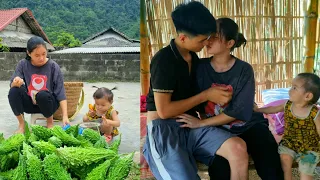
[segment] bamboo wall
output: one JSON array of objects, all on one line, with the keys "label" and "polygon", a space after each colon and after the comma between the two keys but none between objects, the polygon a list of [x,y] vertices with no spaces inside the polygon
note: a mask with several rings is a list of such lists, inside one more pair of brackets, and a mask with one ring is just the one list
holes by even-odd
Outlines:
[{"label": "bamboo wall", "polygon": [[[290,87],[292,78],[303,69],[302,61],[303,57],[303,34],[304,13],[308,2],[299,0],[218,0],[200,0],[212,13],[216,18],[223,17],[229,17],[233,19],[238,23],[240,30],[248,40],[248,42],[245,48],[239,48],[233,53],[239,58],[250,63],[253,67],[255,72],[256,86],[256,102],[261,102],[261,91],[265,89],[276,88]],[[149,31],[150,43],[152,51],[151,56],[155,54],[159,49],[167,45],[175,35],[174,27],[170,17],[171,12],[177,5],[185,1],[181,0],[146,0],[147,12],[147,24]],[[205,49],[199,53],[200,58],[206,56]],[[319,27],[318,25],[318,48],[320,43]],[[315,64],[320,67],[320,63]]]}]

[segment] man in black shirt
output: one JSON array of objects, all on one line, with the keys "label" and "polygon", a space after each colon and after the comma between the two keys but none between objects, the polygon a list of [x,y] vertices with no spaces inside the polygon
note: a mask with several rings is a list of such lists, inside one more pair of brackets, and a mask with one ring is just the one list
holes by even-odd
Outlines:
[{"label": "man in black shirt", "polygon": [[199,52],[208,43],[208,39],[216,32],[216,23],[214,18],[206,7],[198,2],[194,1],[187,4],[183,4],[177,7],[172,13],[172,17],[178,36],[169,43],[171,44],[160,50],[153,58],[151,62],[151,78],[150,89],[147,101],[148,118],[149,122],[147,128],[148,131],[143,153],[155,177],[160,180],[191,180],[200,179],[197,174],[197,169],[195,159],[207,165],[211,164],[216,153],[228,160],[232,169],[231,174],[232,179],[248,179],[248,156],[245,142],[241,139],[224,130],[214,127],[205,127],[196,129],[182,128],[183,124],[177,122],[175,117],[186,112],[191,115],[196,116],[195,110],[192,108],[208,100],[222,105],[230,101],[231,93],[227,91],[227,88],[219,87],[210,88],[197,95],[194,90],[195,82],[194,76],[195,65],[199,60],[197,56],[194,52]]}]

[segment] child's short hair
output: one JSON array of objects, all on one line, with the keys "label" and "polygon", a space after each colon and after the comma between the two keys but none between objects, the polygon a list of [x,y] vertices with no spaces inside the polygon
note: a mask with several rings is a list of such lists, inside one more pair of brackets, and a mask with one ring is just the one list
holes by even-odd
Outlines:
[{"label": "child's short hair", "polygon": [[104,87],[99,88],[95,86],[92,87],[98,88],[93,95],[93,98],[96,99],[106,98],[109,102],[112,102],[113,100],[113,95],[114,97],[112,90],[116,90],[117,88],[118,87],[111,88],[113,89],[109,89]]},{"label": "child's short hair", "polygon": [[311,92],[313,94],[313,98],[311,99],[309,103],[311,104],[315,104],[318,100],[320,96],[320,78],[316,75],[312,73],[301,73],[297,75],[297,77],[304,80],[305,82],[303,86],[306,92]]}]

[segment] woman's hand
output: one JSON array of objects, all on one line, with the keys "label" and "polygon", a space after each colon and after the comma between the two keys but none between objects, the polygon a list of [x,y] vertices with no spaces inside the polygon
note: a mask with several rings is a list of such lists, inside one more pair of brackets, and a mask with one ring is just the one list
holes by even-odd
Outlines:
[{"label": "woman's hand", "polygon": [[68,116],[67,107],[67,100],[63,100],[61,101],[60,102],[60,106],[62,111],[63,121],[63,125],[65,125],[70,124]]},{"label": "woman's hand", "polygon": [[187,114],[183,114],[178,116],[177,117],[177,118],[181,118],[176,120],[177,122],[181,122],[186,123],[180,126],[181,127],[196,128],[202,127],[203,126],[200,119],[197,118]]},{"label": "woman's hand", "polygon": [[65,125],[70,124],[69,118],[67,116],[63,116],[63,126],[67,126]]},{"label": "woman's hand", "polygon": [[24,82],[23,79],[18,76],[14,78],[11,84],[11,89],[12,87],[16,87],[20,88],[22,84],[23,86]]}]

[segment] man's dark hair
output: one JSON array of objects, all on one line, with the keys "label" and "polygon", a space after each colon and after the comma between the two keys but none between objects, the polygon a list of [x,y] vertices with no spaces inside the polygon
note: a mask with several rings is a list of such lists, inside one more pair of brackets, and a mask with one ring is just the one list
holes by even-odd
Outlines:
[{"label": "man's dark hair", "polygon": [[297,77],[305,81],[303,86],[306,92],[311,92],[313,94],[313,98],[310,100],[310,104],[315,104],[318,100],[320,96],[320,78],[316,75],[312,73],[301,73],[297,75]]},{"label": "man's dark hair", "polygon": [[211,34],[216,32],[216,21],[215,19],[208,9],[201,3],[196,1],[193,1],[186,4],[182,4],[178,5],[172,13],[171,16],[177,32],[183,32],[187,34],[192,36],[203,35],[211,35]]}]

